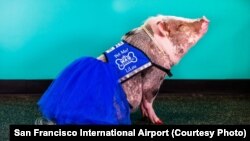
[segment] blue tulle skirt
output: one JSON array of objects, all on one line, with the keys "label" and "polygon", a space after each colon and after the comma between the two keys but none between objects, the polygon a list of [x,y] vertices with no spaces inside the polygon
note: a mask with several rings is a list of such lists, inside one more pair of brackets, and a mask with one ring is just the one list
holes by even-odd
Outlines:
[{"label": "blue tulle skirt", "polygon": [[88,57],[83,57],[75,61],[63,70],[59,76],[55,79],[47,90],[41,98],[38,103],[39,108],[41,112],[45,118],[53,121],[57,124],[131,124],[130,117],[129,105],[127,101],[126,96],[124,92],[120,83],[118,83],[118,78],[116,74],[115,69],[110,65],[94,58]]}]

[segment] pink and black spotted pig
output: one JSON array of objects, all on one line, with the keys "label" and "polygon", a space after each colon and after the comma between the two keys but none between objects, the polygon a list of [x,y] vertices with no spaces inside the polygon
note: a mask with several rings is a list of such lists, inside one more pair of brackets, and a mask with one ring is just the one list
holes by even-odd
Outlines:
[{"label": "pink and black spotted pig", "polygon": [[[204,17],[196,19],[189,19],[180,17],[159,15],[157,16],[148,18],[145,22],[143,26],[136,28],[125,35],[122,39],[143,51],[151,60],[153,62],[160,65],[169,70],[176,64],[180,61],[183,56],[187,53],[189,49],[197,43],[199,39],[201,39],[208,29],[209,21]],[[163,122],[156,114],[153,108],[153,102],[167,73],[156,67],[152,66],[138,73],[133,77],[127,81],[122,84],[122,86],[126,94],[127,99],[131,106],[131,111],[134,111],[140,106],[141,111],[143,116],[149,118],[153,124],[163,124]],[[105,56],[101,55],[98,59],[99,59],[105,62],[106,60]]]}]

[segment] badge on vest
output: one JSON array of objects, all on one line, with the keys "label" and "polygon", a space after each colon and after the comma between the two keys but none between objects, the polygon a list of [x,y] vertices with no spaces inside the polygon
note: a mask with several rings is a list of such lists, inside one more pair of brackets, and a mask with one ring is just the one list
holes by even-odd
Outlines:
[{"label": "badge on vest", "polygon": [[136,48],[132,45],[124,41],[122,41],[104,53],[108,62],[109,63],[115,67],[119,76],[119,82],[122,82],[130,78],[134,75],[147,68],[151,66],[152,66],[152,64],[149,58],[140,50]]}]

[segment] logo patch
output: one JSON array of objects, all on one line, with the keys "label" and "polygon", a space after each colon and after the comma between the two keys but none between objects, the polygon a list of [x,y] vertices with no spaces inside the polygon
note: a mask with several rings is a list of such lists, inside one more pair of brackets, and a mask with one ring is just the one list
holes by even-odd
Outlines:
[{"label": "logo patch", "polygon": [[107,57],[108,63],[112,65],[116,68],[117,68],[117,72],[120,79],[119,78],[119,82],[125,81],[127,79],[139,72],[151,66],[152,64],[149,58],[140,50],[130,44],[129,44],[124,41],[122,41],[105,52],[105,56]]},{"label": "logo patch", "polygon": [[136,63],[137,62],[137,58],[133,52],[129,52],[127,55],[123,55],[122,57],[115,60],[115,62],[118,66],[119,69],[122,70],[128,65],[132,63]]}]

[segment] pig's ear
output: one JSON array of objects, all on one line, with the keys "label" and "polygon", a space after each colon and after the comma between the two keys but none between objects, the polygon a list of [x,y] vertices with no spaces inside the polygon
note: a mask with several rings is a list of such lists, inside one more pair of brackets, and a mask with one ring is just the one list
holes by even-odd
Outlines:
[{"label": "pig's ear", "polygon": [[167,23],[163,21],[158,21],[160,22],[157,22],[158,33],[156,33],[163,37],[168,36],[169,35],[168,24]]}]

